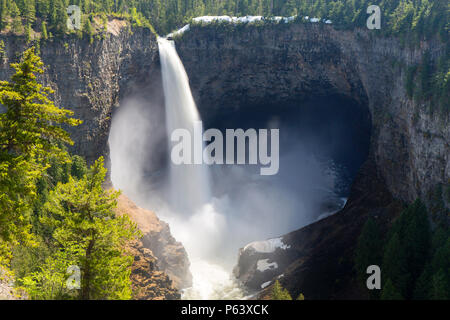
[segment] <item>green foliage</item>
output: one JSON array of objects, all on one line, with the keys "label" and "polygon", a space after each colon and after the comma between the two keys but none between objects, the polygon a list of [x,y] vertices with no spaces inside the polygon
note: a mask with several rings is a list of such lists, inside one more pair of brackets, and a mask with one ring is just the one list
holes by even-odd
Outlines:
[{"label": "green foliage", "polygon": [[377,224],[373,218],[369,218],[365,224],[358,239],[355,257],[355,266],[359,282],[362,288],[366,288],[366,283],[367,275],[366,270],[368,266],[373,265],[380,265],[381,263],[383,247],[383,244],[379,228]]},{"label": "green foliage", "polygon": [[36,76],[43,72],[41,59],[34,54],[34,48],[30,48],[24,52],[21,62],[10,65],[17,71],[12,76],[10,81],[0,81],[0,102],[6,111],[0,114],[0,240],[5,242],[0,246],[5,250],[19,241],[32,244],[32,236],[30,232],[30,216],[37,193],[37,181],[45,172],[50,164],[50,159],[55,158],[62,162],[69,161],[67,152],[60,147],[64,143],[71,144],[72,142],[67,132],[58,125],[63,124],[71,126],[77,125],[81,122],[70,117],[73,112],[56,107],[49,97],[52,92],[50,88],[44,87],[36,81]]},{"label": "green foliage", "polygon": [[47,28],[47,24],[44,20],[41,25],[41,37],[43,40],[47,40],[48,38]]},{"label": "green foliage", "polygon": [[71,173],[70,171],[71,176],[75,178],[80,179],[85,175],[86,175],[88,170],[86,162],[84,158],[77,155],[74,155],[72,158]]},{"label": "green foliage", "polygon": [[272,289],[271,298],[271,300],[292,300],[292,298],[288,291],[281,286],[278,280],[276,280]]},{"label": "green foliage", "polygon": [[406,75],[406,87],[407,95],[411,98],[413,97],[415,89],[415,84],[414,80],[417,69],[417,66],[410,66],[407,68]]},{"label": "green foliage", "polygon": [[[337,0],[244,0],[240,1],[232,0],[219,1],[215,0],[132,0],[114,1],[104,0],[100,1],[90,0],[84,0],[73,3],[80,6],[85,20],[89,16],[96,15],[100,16],[111,15],[129,20],[134,26],[154,28],[158,33],[166,34],[188,22],[193,17],[205,15],[231,15],[235,16],[254,15],[262,15],[267,17],[279,15],[288,16],[295,15],[317,17],[324,19],[331,19],[336,28],[342,29],[365,28],[367,16],[366,10],[369,5],[376,4],[380,6],[383,14],[382,21],[382,33],[387,34],[401,35],[403,39],[408,39],[416,41],[425,37],[433,37],[437,35],[442,39],[448,38],[448,8],[445,0],[423,0],[419,1],[393,0],[378,0],[374,1],[364,0],[353,1]],[[61,0],[1,0],[0,7],[1,28],[4,28],[8,17],[18,17],[26,24],[34,23],[39,20],[47,22],[53,33],[58,34],[67,31],[66,26],[67,15],[63,9],[68,5],[67,1]]]},{"label": "green foliage", "polygon": [[389,239],[385,249],[382,267],[384,277],[389,278],[398,290],[402,296],[408,299],[412,297],[415,283],[424,269],[427,260],[429,256],[429,250],[431,242],[431,236],[427,210],[421,201],[417,200],[405,210],[402,213],[391,229]]},{"label": "green foliage", "polygon": [[394,285],[390,279],[387,279],[386,283],[385,284],[382,289],[381,296],[381,300],[403,300],[403,298],[401,294]]},{"label": "green foliage", "polygon": [[[396,220],[387,234],[386,243],[383,247],[378,227],[372,218],[367,221],[361,232],[355,253],[355,267],[359,281],[364,289],[367,277],[365,273],[367,266],[381,263],[382,277],[383,282],[380,299],[387,300],[414,299],[418,300],[439,299],[448,299],[450,295],[450,230],[446,224],[441,224],[431,233],[428,211],[421,200],[417,200],[406,208]],[[378,298],[378,294],[371,294],[371,298]],[[441,188],[438,193],[443,194]]]},{"label": "green foliage", "polygon": [[[45,262],[39,271],[25,277],[21,281],[22,285],[33,299],[41,299],[43,294],[46,299],[75,298],[82,299],[127,299],[131,298],[130,267],[133,259],[125,254],[123,248],[126,242],[139,236],[134,225],[127,216],[116,217],[113,211],[117,203],[118,192],[105,191],[102,186],[106,173],[101,157],[79,180],[70,176],[68,183],[58,183],[55,189],[50,192],[48,200],[44,206],[46,214],[39,221],[51,230],[50,246],[56,250]],[[81,289],[76,293],[68,289],[66,282],[69,276],[67,268],[72,265],[78,266],[81,270]]]}]

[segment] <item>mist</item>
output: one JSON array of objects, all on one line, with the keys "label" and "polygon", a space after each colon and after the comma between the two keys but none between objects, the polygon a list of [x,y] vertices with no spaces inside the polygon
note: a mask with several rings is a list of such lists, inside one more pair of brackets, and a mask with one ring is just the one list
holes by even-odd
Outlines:
[{"label": "mist", "polygon": [[109,140],[111,160],[111,176],[114,187],[120,189],[140,206],[155,211],[160,218],[168,222],[174,235],[186,248],[191,259],[195,258],[204,259],[221,265],[230,270],[236,262],[238,249],[253,241],[276,237],[304,226],[316,220],[319,215],[327,211],[327,204],[331,206],[330,210],[339,209],[339,200],[342,196],[335,190],[341,175],[330,157],[326,157],[326,151],[320,155],[307,146],[321,144],[319,140],[310,135],[300,134],[296,128],[286,124],[276,116],[269,116],[266,120],[257,124],[261,128],[280,127],[280,170],[275,176],[260,176],[259,165],[209,165],[212,198],[209,203],[193,212],[181,212],[171,204],[169,169],[168,144],[162,106],[150,103],[148,99],[134,97],[123,101],[118,111],[114,115]]},{"label": "mist", "polygon": [[[159,99],[162,90],[133,90],[134,94],[123,100],[119,109],[113,116],[109,140],[111,163],[111,179],[115,188],[120,189],[140,206],[151,210],[168,223],[175,238],[183,244],[189,256],[193,278],[193,287],[186,290],[183,297],[192,299],[225,298],[243,298],[243,293],[231,276],[231,271],[237,260],[239,249],[251,242],[280,236],[338,211],[345,203],[348,178],[366,155],[353,152],[355,145],[366,142],[356,124],[361,123],[358,113],[350,101],[339,97],[313,97],[308,101],[288,101],[275,104],[265,103],[241,103],[239,108],[231,108],[226,105],[213,109],[203,106],[199,112],[192,95],[187,74],[172,42],[159,38],[158,42],[162,71],[162,81],[165,101]],[[170,159],[169,153],[173,146],[169,138],[176,129],[180,128],[191,131],[198,120],[203,120],[205,130],[212,128],[220,130],[224,136],[226,129],[276,129],[279,134],[279,169],[276,175],[260,175],[260,165],[209,165],[189,164],[175,165]],[[204,141],[197,141],[197,145],[205,145]],[[193,137],[203,138],[201,134]]]}]

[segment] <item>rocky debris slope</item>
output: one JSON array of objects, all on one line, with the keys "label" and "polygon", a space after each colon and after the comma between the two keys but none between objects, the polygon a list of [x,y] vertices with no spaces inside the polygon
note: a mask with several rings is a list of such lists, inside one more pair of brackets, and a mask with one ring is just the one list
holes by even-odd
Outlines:
[{"label": "rocky debris slope", "polygon": [[181,243],[176,241],[171,234],[168,224],[158,219],[156,215],[151,211],[140,208],[133,203],[133,202],[123,194],[119,196],[117,209],[116,210],[119,215],[127,214],[137,225],[143,235],[141,242],[143,248],[148,250],[137,250],[142,253],[149,254],[154,258],[154,267],[168,275],[175,288],[180,289],[191,286],[192,282],[192,276],[189,270],[190,264],[185,250]]},{"label": "rocky debris slope", "polygon": [[140,300],[177,300],[181,298],[181,296],[178,289],[173,286],[172,281],[166,273],[158,270],[157,263],[157,258],[152,254],[151,250],[144,248],[141,241],[135,241],[128,246],[127,251],[134,256],[134,260],[131,271],[131,276],[133,295],[133,299]]}]

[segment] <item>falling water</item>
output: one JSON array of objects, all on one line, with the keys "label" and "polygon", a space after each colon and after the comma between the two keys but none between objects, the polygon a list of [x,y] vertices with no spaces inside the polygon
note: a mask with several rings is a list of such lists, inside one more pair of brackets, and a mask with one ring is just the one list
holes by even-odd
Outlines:
[{"label": "falling water", "polygon": [[[170,145],[170,138],[173,131],[180,128],[186,129],[191,133],[191,137],[195,138],[194,131],[194,123],[200,120],[200,116],[190,90],[188,77],[181,61],[176,51],[173,41],[162,38],[158,38],[159,50],[162,72],[163,85],[165,98],[165,103],[167,132]],[[207,203],[210,199],[209,175],[207,166],[199,164],[192,164],[174,165],[171,161],[170,174],[170,189],[171,205],[174,210],[181,212],[193,213]],[[201,147],[204,141],[196,141]]]},{"label": "falling water", "polygon": [[[168,220],[175,235],[185,245],[191,261],[191,272],[193,276],[193,287],[184,290],[183,299],[239,299],[243,297],[242,292],[229,273],[221,266],[208,262],[208,251],[205,247],[204,243],[214,243],[218,230],[223,224],[222,217],[211,204],[211,197],[208,166],[203,164],[181,165],[174,165],[171,161],[170,172],[170,206],[178,216]],[[167,134],[169,138],[169,150],[171,149],[170,138],[173,131],[180,128],[186,129],[190,132],[193,139],[202,135],[194,135],[194,123],[201,120],[189,86],[189,80],[183,65],[177,53],[173,42],[163,38],[158,38],[165,102]],[[192,146],[197,145],[203,146],[203,141],[191,141]]]}]

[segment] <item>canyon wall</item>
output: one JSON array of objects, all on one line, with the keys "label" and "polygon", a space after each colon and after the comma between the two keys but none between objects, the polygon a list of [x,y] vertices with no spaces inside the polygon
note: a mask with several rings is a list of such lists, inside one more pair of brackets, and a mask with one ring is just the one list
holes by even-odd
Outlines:
[{"label": "canyon wall", "polygon": [[[189,76],[192,90],[201,111],[212,114],[216,108],[230,107],[237,111],[248,104],[271,100],[273,104],[304,99],[309,96],[330,95],[334,93],[351,97],[370,109],[373,126],[371,151],[391,193],[402,200],[411,201],[427,192],[438,183],[448,183],[450,179],[450,136],[449,115],[426,112],[426,106],[415,103],[407,97],[404,84],[406,66],[420,61],[425,50],[429,49],[435,59],[444,49],[439,42],[424,42],[417,48],[403,48],[396,39],[387,39],[374,36],[370,30],[339,31],[328,25],[318,24],[289,24],[285,25],[225,27],[210,26],[193,28],[176,41],[177,49]],[[138,29],[131,32],[125,27],[118,31],[114,29],[104,37],[93,42],[73,36],[41,43],[40,53],[47,68],[43,80],[55,90],[54,98],[58,104],[75,112],[75,116],[85,121],[78,127],[69,129],[75,144],[72,150],[91,161],[101,155],[108,155],[107,141],[112,114],[122,99],[136,91],[162,87],[156,38],[149,30]],[[0,79],[7,79],[11,73],[9,63],[17,60],[17,56],[27,45],[22,37],[3,37],[6,53],[0,66]],[[160,93],[154,95],[154,99],[162,99]]]},{"label": "canyon wall", "polygon": [[[348,286],[336,284],[350,281],[349,274],[353,249],[359,231],[368,215],[380,217],[384,224],[389,224],[400,205],[394,199],[408,202],[425,195],[439,183],[450,184],[450,115],[427,112],[427,107],[408,98],[405,89],[405,72],[407,65],[418,63],[427,48],[434,59],[442,54],[443,48],[439,42],[424,42],[414,48],[403,48],[397,40],[377,37],[370,30],[339,31],[328,25],[316,24],[290,24],[261,26],[217,26],[195,27],[176,40],[177,49],[189,76],[192,90],[201,112],[210,115],[220,108],[228,108],[234,113],[249,105],[268,101],[281,106],[286,102],[301,101],[312,96],[344,95],[358,102],[355,106],[368,109],[371,115],[372,131],[369,159],[355,182],[348,203],[342,212],[282,237],[291,247],[285,262],[285,284],[292,293],[304,292],[307,298],[338,298],[355,296]],[[76,117],[85,121],[78,127],[69,129],[75,142],[72,151],[84,156],[91,162],[101,155],[109,156],[107,142],[111,118],[122,99],[139,91],[149,91],[149,99],[161,100],[161,78],[156,37],[146,29],[112,31],[103,38],[93,42],[73,36],[41,43],[40,53],[47,68],[42,80],[55,90],[54,98],[59,105],[74,111]],[[7,79],[11,73],[9,65],[27,45],[23,38],[3,36],[6,52],[0,66],[0,79]],[[156,241],[150,234],[142,241],[147,247],[154,243],[159,244],[151,251],[160,261],[161,269],[169,273],[172,264],[185,258],[164,249],[168,243]]]},{"label": "canyon wall", "polygon": [[396,197],[409,202],[426,193],[437,184],[450,182],[450,114],[443,115],[438,112],[432,114],[426,111],[426,106],[415,103],[407,97],[405,89],[405,71],[407,65],[419,63],[425,50],[430,50],[431,56],[436,58],[443,53],[443,46],[437,42],[422,43],[418,48],[403,48],[396,39],[377,38],[370,30],[338,31],[327,25],[306,23],[285,25],[244,27],[210,26],[193,28],[176,41],[177,49],[189,75],[192,89],[200,110],[212,110],[226,106],[239,110],[249,104],[260,103],[268,100],[277,103],[282,107],[284,103],[294,100],[300,101],[311,96],[330,96],[334,93],[347,96],[359,102],[361,107],[369,107],[372,118],[372,133],[371,152],[390,192]]}]

